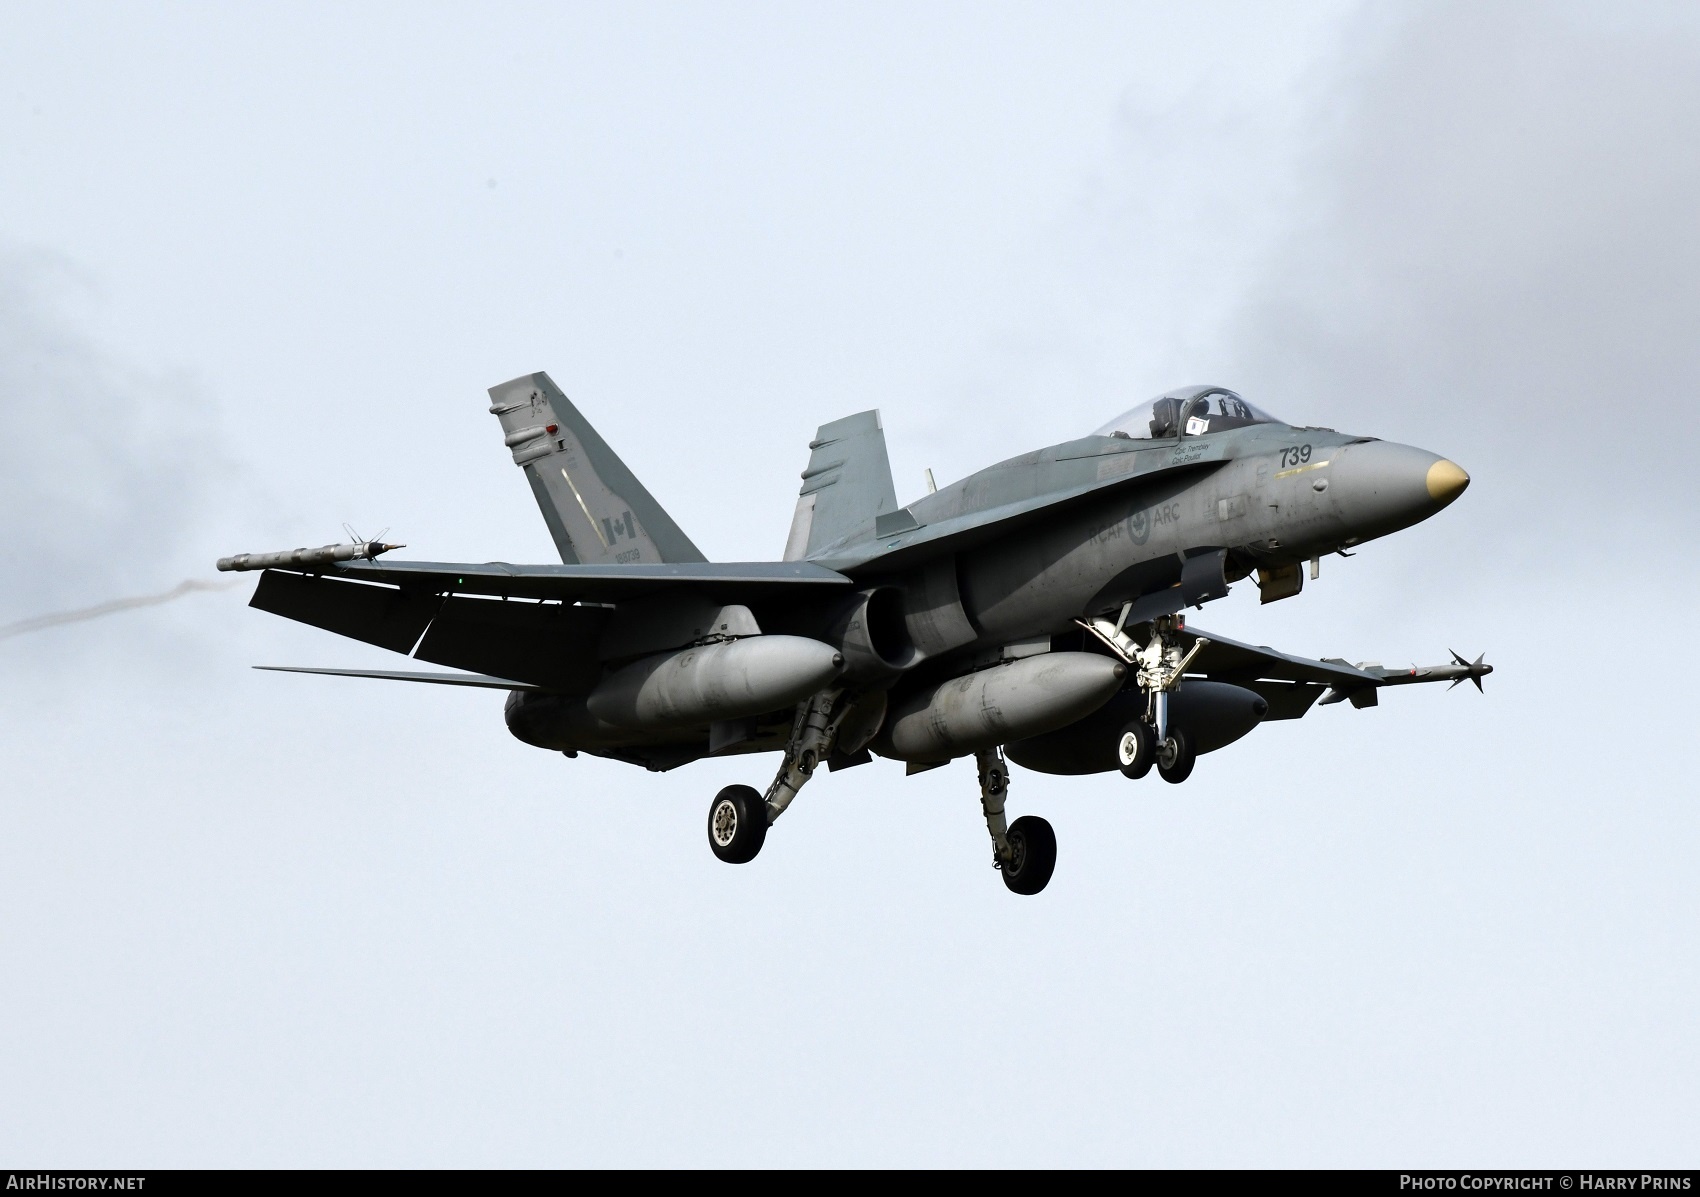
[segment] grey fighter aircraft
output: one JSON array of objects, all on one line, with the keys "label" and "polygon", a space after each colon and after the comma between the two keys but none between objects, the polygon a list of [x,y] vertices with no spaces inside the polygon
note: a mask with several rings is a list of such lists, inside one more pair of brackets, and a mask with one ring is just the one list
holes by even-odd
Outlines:
[{"label": "grey fighter aircraft", "polygon": [[372,541],[221,559],[220,570],[264,570],[250,605],[455,671],[298,669],[294,671],[507,690],[506,725],[520,741],[573,758],[582,752],[663,771],[706,757],[780,751],[780,769],[765,790],[729,785],[711,800],[707,839],[721,861],[746,863],[822,762],[835,771],[885,756],[917,773],[970,754],[977,761],[983,814],[1004,883],[1017,894],[1039,893],[1055,868],[1056,842],[1050,823],[1031,814],[1006,823],[1007,761],[1052,774],[1120,773],[1184,782],[1199,756],[1239,740],[1263,721],[1300,718],[1317,702],[1374,706],[1384,686],[1480,679],[1492,669],[1480,659],[1410,670],[1294,656],[1189,627],[1184,615],[1254,575],[1265,603],[1300,594],[1308,564],[1426,519],[1459,497],[1470,479],[1455,463],[1419,448],[1278,421],[1222,386],[1194,386],[1166,393],[1082,437],[1007,460],[899,507],[877,411],[826,423],[816,435],[781,561],[711,564],[545,373],[492,387],[490,409],[540,508],[563,564],[443,563],[379,559],[396,546]]}]

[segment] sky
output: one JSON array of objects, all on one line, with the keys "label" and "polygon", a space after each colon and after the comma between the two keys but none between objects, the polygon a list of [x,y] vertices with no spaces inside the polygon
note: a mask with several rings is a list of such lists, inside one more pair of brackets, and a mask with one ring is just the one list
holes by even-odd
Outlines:
[{"label": "sky", "polygon": [[720,760],[661,775],[519,745],[486,693],[253,672],[254,663],[385,667],[392,655],[246,609],[247,585],[0,640],[0,1156],[31,1166],[1691,1166],[1700,1143],[1700,827],[1686,751],[1693,735],[1696,390],[1700,385],[1700,25],[1689,6],[1522,4],[216,6],[4,3],[0,19],[0,626],[212,579],[217,556],[334,541],[345,521],[431,560],[551,560],[548,534],[485,409],[488,385],[546,368],[712,560],[778,557],[815,427],[868,406],[882,410],[901,501],[1014,453],[1075,437],[1167,387],[1218,381],[1285,419],[1417,444],[1460,461],[1474,482],[1453,508],[1323,569],[1299,598],[1262,608],[1246,585],[1194,616],[1196,625],[1308,655],[1425,663],[1487,651],[1487,691],[1396,690],[1372,711],[1334,705],[1203,758],[1185,786],[1015,772],[1009,809],[1050,819],[1061,843],[1056,878],[1038,899],[1011,896],[992,870],[969,763],[906,779],[891,761],[816,779],[747,867],[722,866],[703,843],[707,799],[726,783],[766,784],[773,758]]}]

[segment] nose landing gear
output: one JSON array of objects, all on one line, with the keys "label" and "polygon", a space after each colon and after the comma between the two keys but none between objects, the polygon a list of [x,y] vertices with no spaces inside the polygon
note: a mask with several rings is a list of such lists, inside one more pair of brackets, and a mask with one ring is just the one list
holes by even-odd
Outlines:
[{"label": "nose landing gear", "polygon": [[1189,777],[1196,760],[1196,752],[1188,736],[1181,730],[1174,728],[1156,753],[1156,762],[1159,775],[1166,783],[1179,784]]},{"label": "nose landing gear", "polygon": [[1132,780],[1138,780],[1148,774],[1157,757],[1156,739],[1150,725],[1142,720],[1135,720],[1124,727],[1117,740],[1117,763],[1122,774]]},{"label": "nose landing gear", "polygon": [[1170,694],[1180,689],[1186,669],[1210,641],[1197,636],[1188,650],[1178,634],[1184,627],[1184,617],[1163,614],[1152,621],[1150,640],[1141,648],[1123,628],[1132,605],[1124,605],[1119,621],[1098,618],[1076,621],[1110,648],[1120,658],[1137,669],[1137,685],[1149,700],[1144,717],[1126,725],[1117,737],[1117,765],[1125,776],[1136,780],[1145,776],[1155,763],[1163,780],[1177,785],[1189,776],[1196,759],[1196,749],[1184,732],[1169,725],[1168,702]]}]

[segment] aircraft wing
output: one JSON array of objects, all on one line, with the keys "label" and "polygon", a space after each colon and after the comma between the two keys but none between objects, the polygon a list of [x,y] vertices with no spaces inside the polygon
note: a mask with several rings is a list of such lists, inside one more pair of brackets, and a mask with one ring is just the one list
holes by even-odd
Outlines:
[{"label": "aircraft wing", "polygon": [[1193,660],[1187,672],[1203,674],[1217,680],[1232,682],[1237,679],[1293,681],[1352,689],[1375,684],[1375,676],[1343,661],[1310,659],[1284,653],[1265,646],[1253,646],[1189,626],[1178,634],[1188,645],[1202,638],[1209,641]]},{"label": "aircraft wing", "polygon": [[1349,700],[1357,709],[1377,705],[1378,690],[1383,686],[1442,681],[1458,682],[1470,679],[1480,689],[1480,678],[1493,670],[1479,659],[1472,664],[1454,653],[1454,664],[1389,670],[1373,664],[1354,665],[1340,659],[1310,659],[1244,643],[1190,626],[1179,633],[1189,647],[1200,640],[1207,641],[1192,659],[1186,673],[1243,686],[1261,694],[1271,706],[1267,719],[1298,719],[1320,698],[1323,705]]},{"label": "aircraft wing", "polygon": [[500,562],[476,564],[373,560],[338,562],[309,571],[439,594],[471,594],[510,598],[587,602],[615,602],[657,594],[668,588],[685,586],[728,601],[745,601],[756,592],[786,591],[797,587],[851,586],[851,578],[810,562],[686,563],[610,565],[516,565]]},{"label": "aircraft wing", "polygon": [[[353,560],[264,570],[250,606],[428,662],[467,671],[481,679],[447,684],[500,686],[503,681],[565,693],[585,693],[596,683],[607,647],[602,633],[621,605],[643,601],[635,625],[687,623],[721,604],[762,604],[851,587],[849,578],[808,562],[635,564],[622,566],[474,564]],[[442,682],[444,675],[413,676],[365,671],[354,675]],[[693,639],[687,626],[680,644]]]}]

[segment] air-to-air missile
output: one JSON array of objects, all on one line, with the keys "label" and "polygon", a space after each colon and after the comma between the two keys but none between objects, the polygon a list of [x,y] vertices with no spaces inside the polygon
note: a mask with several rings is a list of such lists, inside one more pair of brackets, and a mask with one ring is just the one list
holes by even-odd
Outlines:
[{"label": "air-to-air missile", "polygon": [[1384,668],[1377,662],[1362,662],[1354,667],[1377,678],[1376,688],[1367,691],[1335,690],[1321,699],[1318,705],[1327,705],[1352,698],[1359,693],[1367,693],[1372,702],[1357,705],[1373,705],[1373,698],[1378,689],[1382,687],[1445,681],[1451,681],[1450,690],[1465,680],[1473,683],[1479,692],[1483,690],[1481,678],[1493,672],[1493,666],[1484,663],[1485,653],[1472,663],[1452,649],[1453,664],[1422,667],[1414,666],[1404,669]]},{"label": "air-to-air missile", "polygon": [[1410,683],[1480,681],[1492,669],[1479,659],[1410,670],[1302,657],[1189,629],[1185,615],[1254,576],[1263,603],[1295,598],[1323,561],[1437,514],[1461,495],[1470,478],[1456,463],[1420,448],[1276,420],[1221,386],[1184,387],[1130,410],[1092,433],[979,470],[899,506],[876,411],[823,424],[813,440],[782,561],[711,564],[547,376],[535,373],[490,389],[491,411],[541,510],[562,565],[380,561],[394,546],[378,540],[220,559],[219,570],[264,570],[251,605],[459,671],[297,670],[507,690],[506,725],[524,743],[666,770],[709,756],[777,751],[782,763],[766,791],[730,785],[711,800],[707,838],[720,860],[748,862],[819,763],[840,770],[886,756],[917,772],[971,754],[995,862],[1010,890],[1035,894],[1051,877],[1056,841],[1047,821],[1031,815],[1005,824],[1006,759],[1041,773],[1187,779],[1199,755],[1226,747],[1268,721],[1299,718],[1316,705],[1376,706],[1381,689]]},{"label": "air-to-air missile", "polygon": [[371,540],[265,553],[241,554],[219,558],[215,567],[221,572],[242,572],[272,569],[295,570],[355,561],[370,561],[387,552],[407,546]]}]

